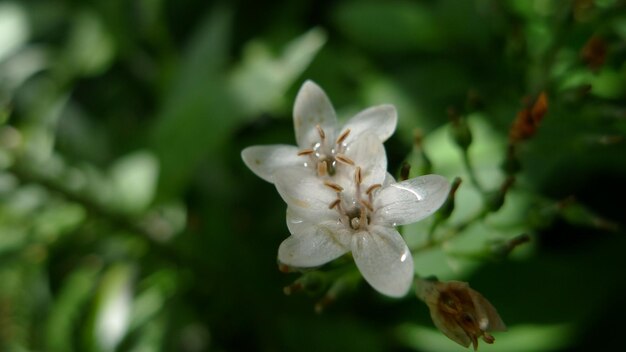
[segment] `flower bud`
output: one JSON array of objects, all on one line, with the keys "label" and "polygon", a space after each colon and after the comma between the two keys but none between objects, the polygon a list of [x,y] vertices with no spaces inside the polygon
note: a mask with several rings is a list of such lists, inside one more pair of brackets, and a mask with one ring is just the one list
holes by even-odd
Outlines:
[{"label": "flower bud", "polygon": [[489,212],[497,212],[504,204],[506,194],[515,181],[515,177],[509,176],[504,182],[501,186],[500,189],[488,195],[487,200],[487,208]]},{"label": "flower bud", "polygon": [[470,288],[466,282],[453,281],[445,282],[422,280],[418,280],[416,290],[418,298],[425,302],[429,308],[432,320],[436,327],[450,339],[465,347],[473,346],[474,350],[477,350],[479,336],[488,344],[492,344],[496,339],[488,332],[495,331],[506,331],[506,327],[493,305],[478,292]]},{"label": "flower bud", "polygon": [[453,109],[449,109],[448,113],[452,122],[451,127],[452,138],[456,143],[463,151],[467,151],[472,142],[472,134],[466,119]]}]

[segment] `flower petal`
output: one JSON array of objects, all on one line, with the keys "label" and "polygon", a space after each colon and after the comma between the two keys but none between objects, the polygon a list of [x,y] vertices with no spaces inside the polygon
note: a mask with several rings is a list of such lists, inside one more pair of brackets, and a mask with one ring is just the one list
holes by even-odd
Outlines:
[{"label": "flower petal", "polygon": [[284,145],[269,145],[267,146],[254,146],[246,148],[241,152],[242,158],[247,167],[251,170],[258,176],[268,182],[273,183],[273,173],[278,169],[289,166],[295,166],[303,164],[304,160],[302,156],[298,156],[298,148],[294,146]]},{"label": "flower petal", "polygon": [[[348,146],[345,153],[350,159],[354,161],[355,165],[361,168],[362,176],[362,181],[365,185],[380,184],[384,182],[387,172],[387,161],[385,149],[381,141],[374,134],[368,133],[361,136]],[[353,177],[353,172],[351,167],[350,177]]]},{"label": "flower petal", "polygon": [[358,138],[362,133],[374,133],[382,143],[385,141],[391,136],[395,130],[397,122],[397,112],[395,106],[386,104],[368,108],[362,111],[347,121],[342,131],[342,132],[350,128],[350,133],[346,141],[347,145],[352,139]]},{"label": "flower petal", "polygon": [[328,141],[334,142],[337,125],[337,118],[333,107],[329,99],[323,90],[318,85],[311,81],[306,81],[300,89],[297,95],[293,110],[294,126],[297,144],[301,148],[310,148],[316,143],[320,141],[319,133],[316,127],[318,124],[323,130]]},{"label": "flower petal", "polygon": [[279,248],[278,255],[279,262],[295,267],[313,267],[322,265],[335,259],[348,252],[348,248],[344,245],[349,234],[345,231],[342,231],[335,226],[336,222],[329,222],[317,224],[302,219],[298,216],[292,210],[288,209],[287,214],[287,222],[292,235],[282,242]]},{"label": "flower petal", "polygon": [[357,266],[365,279],[372,287],[381,293],[393,297],[402,297],[408,292],[413,281],[414,271],[412,256],[404,240],[396,230],[390,227],[370,226],[369,231],[361,232],[353,235],[352,248],[353,256]]},{"label": "flower petal", "polygon": [[416,222],[432,214],[443,204],[446,199],[450,189],[450,184],[444,177],[437,175],[426,175],[397,183],[393,183],[388,186],[381,189],[379,193],[375,195],[376,220],[392,226],[407,224]]},{"label": "flower petal", "polygon": [[295,211],[306,220],[316,223],[323,221],[336,219],[339,215],[335,209],[330,209],[329,206],[337,199],[336,192],[331,188],[325,185],[323,180],[312,175],[309,169],[297,167],[280,169],[274,173],[274,179],[275,185],[279,193],[288,206]]}]

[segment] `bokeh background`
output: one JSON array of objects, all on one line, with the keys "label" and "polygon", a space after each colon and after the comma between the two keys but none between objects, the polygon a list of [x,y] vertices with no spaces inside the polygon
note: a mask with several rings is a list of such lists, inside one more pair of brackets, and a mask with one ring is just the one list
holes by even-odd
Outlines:
[{"label": "bokeh background", "polygon": [[[496,306],[510,331],[495,334],[496,344],[479,346],[482,351],[614,350],[623,345],[625,274],[626,79],[626,2],[617,0],[307,1],[13,0],[0,2],[0,351],[465,351],[434,329],[426,307],[411,293],[402,300],[385,299],[360,280],[333,290],[334,301],[317,314],[313,307],[325,297],[323,289],[286,296],[283,292],[300,274],[279,272],[276,260],[277,247],[286,236],[285,207],[274,188],[245,168],[239,155],[244,146],[294,142],[291,111],[296,91],[306,78],[324,87],[342,120],[371,105],[391,103],[399,109],[399,129],[386,144],[390,172],[397,175],[403,163],[411,164],[411,177],[428,171],[463,179],[452,216],[436,230],[437,246],[423,246],[432,219],[402,229],[414,251],[418,275],[467,281]],[[516,144],[515,159],[520,171],[504,168],[512,123],[543,91],[548,98],[547,112],[530,137]],[[465,122],[473,136],[467,155],[484,193],[471,182],[450,120]],[[532,240],[505,254],[511,239],[524,233]],[[508,172],[516,178],[512,187],[498,194]],[[505,203],[475,218],[499,196]]]}]

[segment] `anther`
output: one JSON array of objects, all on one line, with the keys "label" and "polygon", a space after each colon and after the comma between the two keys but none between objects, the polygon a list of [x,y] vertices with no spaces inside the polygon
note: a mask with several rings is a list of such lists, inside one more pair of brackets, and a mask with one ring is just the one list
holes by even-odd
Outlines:
[{"label": "anther", "polygon": [[319,134],[321,139],[324,140],[325,138],[325,133],[324,131],[319,124],[315,126],[317,127],[316,128]]},{"label": "anther", "polygon": [[383,186],[380,184],[373,184],[366,190],[366,194],[369,195],[375,190]]},{"label": "anther", "polygon": [[356,167],[355,174],[355,181],[357,185],[360,185],[362,181],[361,169],[360,167]]},{"label": "anther", "polygon": [[335,183],[327,181],[324,181],[324,185],[336,191],[336,192],[340,192],[343,191],[343,188],[339,185]]},{"label": "anther", "polygon": [[349,129],[347,129],[337,138],[336,143],[337,144],[341,144],[347,137],[350,134],[351,130]]},{"label": "anther", "polygon": [[337,154],[336,156],[335,154],[335,159],[346,164],[351,165],[355,165],[354,161],[346,156],[342,154]]},{"label": "anther", "polygon": [[332,209],[336,207],[340,204],[341,200],[339,199],[337,199],[334,201],[329,205],[329,209]]},{"label": "anther", "polygon": [[327,174],[327,163],[324,161],[319,161],[317,164],[317,172],[318,176],[326,176]]},{"label": "anther", "polygon": [[314,153],[314,150],[312,149],[306,149],[299,151],[297,155],[299,156],[308,155]]}]

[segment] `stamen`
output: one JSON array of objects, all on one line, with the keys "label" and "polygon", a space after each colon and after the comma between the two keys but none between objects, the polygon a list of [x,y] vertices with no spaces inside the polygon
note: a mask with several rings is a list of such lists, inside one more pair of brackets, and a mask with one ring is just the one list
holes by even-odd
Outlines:
[{"label": "stamen", "polygon": [[355,181],[357,185],[360,185],[362,181],[361,168],[359,167],[357,167],[355,171]]},{"label": "stamen", "polygon": [[324,181],[324,185],[336,191],[336,192],[340,192],[343,191],[343,188],[339,185],[335,183],[327,181]]},{"label": "stamen", "polygon": [[336,156],[335,154],[335,159],[344,163],[350,165],[354,166],[355,165],[354,161],[349,158],[346,156],[342,154],[337,154]]},{"label": "stamen", "polygon": [[319,161],[317,164],[317,172],[318,176],[326,176],[327,174],[327,163],[324,161]]},{"label": "stamen", "polygon": [[368,224],[367,221],[367,213],[365,209],[366,208],[361,208],[360,211],[360,215],[359,228],[363,228]]},{"label": "stamen", "polygon": [[362,205],[366,207],[369,211],[373,212],[374,210],[372,205],[369,201],[361,199],[360,202]]},{"label": "stamen", "polygon": [[306,149],[299,151],[297,155],[299,156],[308,155],[314,153],[314,150],[312,149]]},{"label": "stamen", "polygon": [[334,201],[329,205],[329,209],[332,209],[336,207],[340,204],[341,200],[339,199],[337,199]]},{"label": "stamen", "polygon": [[325,133],[324,131],[319,124],[315,126],[317,127],[316,128],[319,134],[321,139],[324,140],[325,138]]},{"label": "stamen", "polygon": [[349,129],[347,129],[337,138],[336,143],[337,144],[341,144],[347,137],[350,134],[351,130]]},{"label": "stamen", "polygon": [[375,190],[383,186],[380,184],[373,184],[366,190],[366,194],[369,195]]}]

